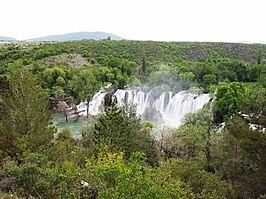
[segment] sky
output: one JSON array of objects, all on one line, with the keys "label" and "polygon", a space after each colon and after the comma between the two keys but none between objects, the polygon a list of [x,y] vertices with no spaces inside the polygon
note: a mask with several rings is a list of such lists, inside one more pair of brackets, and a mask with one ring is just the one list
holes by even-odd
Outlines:
[{"label": "sky", "polygon": [[0,35],[11,37],[22,40],[44,36],[74,32],[85,31],[91,32],[96,31],[101,31],[115,34],[126,39],[137,40],[178,41],[200,41],[223,42],[266,42],[266,0],[0,0]]}]

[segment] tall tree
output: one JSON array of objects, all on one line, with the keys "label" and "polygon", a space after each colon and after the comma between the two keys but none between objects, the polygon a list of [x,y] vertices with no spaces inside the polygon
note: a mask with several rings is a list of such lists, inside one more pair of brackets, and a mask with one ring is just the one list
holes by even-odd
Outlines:
[{"label": "tall tree", "polygon": [[134,152],[138,151],[142,152],[146,154],[147,162],[153,165],[157,165],[157,153],[155,145],[155,141],[151,138],[151,128],[146,125],[142,124],[140,120],[136,115],[136,113],[132,107],[127,107],[123,109],[116,106],[112,106],[106,111],[105,115],[101,116],[95,126],[94,137],[94,141],[98,147],[98,149],[100,145],[107,145],[115,152],[120,151],[124,151],[127,158]]},{"label": "tall tree", "polygon": [[35,80],[32,76],[26,69],[22,69],[21,71],[11,74],[6,82],[6,87],[0,89],[0,102],[2,111],[0,113],[0,150],[2,150],[3,154],[13,157],[19,155],[26,150],[35,150],[39,146],[49,141],[52,133],[48,128],[50,116],[50,112],[48,109],[48,98],[37,85]]}]

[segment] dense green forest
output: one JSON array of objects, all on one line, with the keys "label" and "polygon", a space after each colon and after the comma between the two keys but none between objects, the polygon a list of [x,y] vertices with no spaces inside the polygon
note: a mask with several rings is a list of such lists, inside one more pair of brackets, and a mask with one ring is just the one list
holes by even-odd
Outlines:
[{"label": "dense green forest", "polygon": [[[257,44],[209,43],[174,42],[90,40],[83,41],[30,43],[26,42],[0,44],[0,198],[154,198],[266,198],[266,190],[266,45]],[[57,112],[66,115],[67,110],[82,101],[89,101],[96,92],[108,84],[112,84],[112,89],[142,86],[155,89],[172,91],[189,90],[210,94],[211,100],[203,109],[195,113],[190,113],[185,116],[183,125],[177,129],[173,128],[161,128],[159,138],[153,135],[156,124],[138,119],[134,105],[119,107],[113,104],[105,107],[105,112],[98,116],[88,118],[89,124],[82,129],[82,136],[77,138],[66,128],[58,133],[56,125],[51,122],[52,113]]]}]

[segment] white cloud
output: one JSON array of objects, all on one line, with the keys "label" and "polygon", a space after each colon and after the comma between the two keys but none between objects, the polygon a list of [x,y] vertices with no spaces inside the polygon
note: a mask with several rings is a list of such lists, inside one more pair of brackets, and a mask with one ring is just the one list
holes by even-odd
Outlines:
[{"label": "white cloud", "polygon": [[128,39],[151,40],[176,41],[225,41],[229,42],[238,41],[251,41],[255,42],[266,41],[265,12],[266,4],[266,0],[152,0],[65,0],[7,0],[3,0],[0,4],[0,16],[1,20],[0,31],[0,35],[14,37],[20,39],[25,39],[53,34],[58,34],[79,31],[104,31],[113,33]]}]

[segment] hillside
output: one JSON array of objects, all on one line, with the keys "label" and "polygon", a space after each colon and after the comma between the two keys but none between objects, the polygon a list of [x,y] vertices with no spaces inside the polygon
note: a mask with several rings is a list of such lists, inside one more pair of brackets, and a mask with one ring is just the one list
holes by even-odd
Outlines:
[{"label": "hillside", "polygon": [[122,40],[122,38],[116,35],[110,33],[100,32],[75,32],[73,33],[64,34],[56,35],[51,35],[43,37],[36,38],[30,39],[28,40],[39,41],[68,41],[77,40],[90,39],[97,40],[106,39],[109,37],[113,40]]},{"label": "hillside", "polygon": [[253,64],[257,64],[266,59],[266,44],[251,44],[229,43],[183,42],[166,42],[144,41],[133,41],[127,40],[113,41],[103,40],[99,41],[91,40],[84,40],[82,41],[69,41],[52,43],[48,42],[46,43],[30,43],[24,42],[13,46],[11,45],[8,50],[4,47],[0,52],[0,64],[6,64],[15,61],[15,60],[28,58],[34,60],[39,60],[43,58],[47,58],[64,53],[69,54],[73,53],[76,54],[81,54],[85,58],[92,61],[96,64],[102,64],[103,60],[107,60],[113,57],[114,58],[125,59],[141,65],[144,60],[149,63],[161,63],[174,64],[183,60],[185,61],[200,62],[212,59],[223,58],[227,58],[245,61]]},{"label": "hillside", "polygon": [[144,57],[146,61],[153,62],[159,61],[160,62],[174,63],[181,60],[181,59],[194,62],[207,60],[207,59],[220,57],[223,58],[231,58],[241,60],[252,63],[257,63],[266,58],[266,44],[251,44],[229,43],[194,42],[167,42],[145,41],[132,41],[128,40],[116,41],[88,41],[74,41],[54,44],[57,48],[61,48],[65,50],[73,50],[77,53],[84,53],[84,51],[88,51],[91,57],[97,60],[99,57],[110,56],[122,58],[141,63]]},{"label": "hillside", "polygon": [[0,41],[15,41],[17,39],[14,38],[2,36],[0,36]]}]

